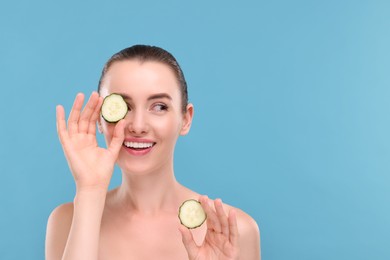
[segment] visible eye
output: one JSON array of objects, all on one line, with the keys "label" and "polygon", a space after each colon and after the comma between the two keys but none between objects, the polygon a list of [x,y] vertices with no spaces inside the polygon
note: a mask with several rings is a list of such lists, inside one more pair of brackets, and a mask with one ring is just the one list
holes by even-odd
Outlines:
[{"label": "visible eye", "polygon": [[152,107],[152,110],[156,112],[160,112],[169,110],[168,109],[168,106],[162,103],[156,103],[158,104],[154,104]]}]

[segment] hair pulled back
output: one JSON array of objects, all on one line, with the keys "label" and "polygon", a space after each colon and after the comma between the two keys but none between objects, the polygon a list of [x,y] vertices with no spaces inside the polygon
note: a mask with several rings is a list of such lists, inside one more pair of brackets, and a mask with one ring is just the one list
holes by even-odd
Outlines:
[{"label": "hair pulled back", "polygon": [[185,113],[188,102],[188,97],[187,84],[183,73],[181,68],[179,64],[173,55],[167,51],[159,47],[147,45],[135,45],[124,49],[114,54],[105,64],[100,77],[98,87],[98,93],[100,93],[102,83],[105,75],[113,63],[118,61],[135,60],[142,62],[152,61],[159,62],[166,65],[171,68],[179,84],[180,89],[181,93],[182,111]]}]

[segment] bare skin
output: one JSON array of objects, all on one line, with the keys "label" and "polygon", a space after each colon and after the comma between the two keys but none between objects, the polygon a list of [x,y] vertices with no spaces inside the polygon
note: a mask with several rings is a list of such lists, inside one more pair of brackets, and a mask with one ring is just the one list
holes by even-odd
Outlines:
[{"label": "bare skin", "polygon": [[[186,188],[176,181],[173,170],[173,152],[177,138],[188,133],[193,118],[193,106],[189,104],[185,113],[181,111],[180,91],[174,75],[166,65],[154,62],[141,63],[135,60],[115,63],[107,73],[101,93],[103,97],[111,93],[120,93],[126,96],[130,109],[126,118],[115,124],[107,123],[99,117],[102,99],[97,93],[93,93],[83,110],[84,95],[78,93],[66,125],[63,106],[57,106],[57,126],[59,138],[76,184],[76,193],[73,203],[62,204],[53,211],[48,221],[46,243],[46,260],[63,259],[186,259],[197,260],[208,259],[231,260],[235,259],[254,260],[260,259],[260,236],[257,224],[251,217],[242,211],[225,204],[220,199],[212,200]],[[207,222],[200,227],[191,231],[181,225],[177,216],[179,207],[183,201],[190,198],[200,200],[208,216]],[[123,145],[126,140],[154,143],[149,153],[139,155]],[[116,162],[122,170],[122,184],[114,190],[108,191],[108,187]],[[96,122],[105,137],[108,149],[98,147],[96,139]]]}]

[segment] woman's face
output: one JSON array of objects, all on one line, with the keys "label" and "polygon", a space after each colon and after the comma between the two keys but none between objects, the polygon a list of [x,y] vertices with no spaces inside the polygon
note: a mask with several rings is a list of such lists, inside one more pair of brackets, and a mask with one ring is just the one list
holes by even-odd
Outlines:
[{"label": "woman's face", "polygon": [[[183,113],[181,106],[181,95],[179,86],[174,74],[168,66],[162,63],[149,61],[141,63],[139,60],[129,60],[127,61],[119,61],[112,64],[104,77],[100,93],[103,98],[112,93],[117,93],[122,95],[128,105],[129,110],[125,118],[125,140],[120,151],[117,163],[124,172],[135,173],[160,172],[166,170],[171,170],[173,166],[173,156],[175,144],[179,135],[185,135],[189,130],[192,121],[193,109],[192,105],[187,105],[187,112]],[[100,117],[100,125],[105,137],[106,143],[109,144],[112,138],[115,124],[106,122]]]}]

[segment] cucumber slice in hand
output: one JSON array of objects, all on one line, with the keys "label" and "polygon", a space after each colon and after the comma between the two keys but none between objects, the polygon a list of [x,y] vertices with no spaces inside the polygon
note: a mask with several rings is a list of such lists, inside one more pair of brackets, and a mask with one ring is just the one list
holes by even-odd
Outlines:
[{"label": "cucumber slice in hand", "polygon": [[202,204],[198,201],[193,199],[190,199],[183,202],[179,209],[179,217],[181,224],[185,226],[189,229],[193,229],[201,226],[205,221],[207,217],[207,216],[201,205]]},{"label": "cucumber slice in hand", "polygon": [[112,93],[104,98],[103,103],[101,109],[101,113],[104,120],[110,123],[115,123],[119,121],[125,117],[128,111],[128,108],[126,103],[121,95],[114,93]]}]

